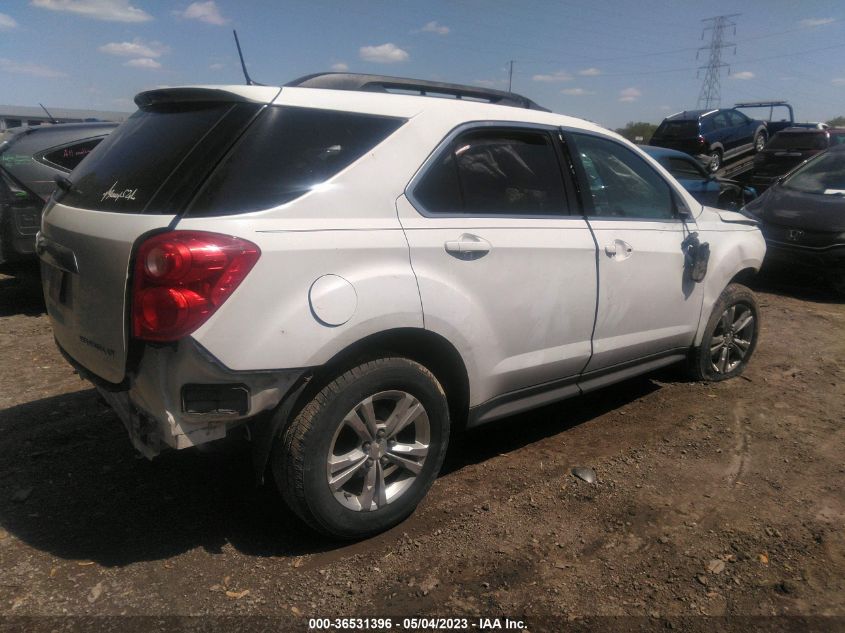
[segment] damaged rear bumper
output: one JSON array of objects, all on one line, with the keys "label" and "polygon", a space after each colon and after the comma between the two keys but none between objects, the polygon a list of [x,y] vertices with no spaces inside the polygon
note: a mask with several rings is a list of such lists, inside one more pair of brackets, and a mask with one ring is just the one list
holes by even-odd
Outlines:
[{"label": "damaged rear bumper", "polygon": [[153,458],[166,448],[182,449],[223,438],[230,429],[240,426],[264,412],[274,409],[305,373],[306,369],[291,369],[248,372],[230,370],[192,339],[185,339],[172,346],[146,346],[135,370],[119,385],[105,382],[82,367],[63,351],[66,358],[79,372],[81,376],[93,382],[102,396],[120,417],[136,449],[147,458]]}]

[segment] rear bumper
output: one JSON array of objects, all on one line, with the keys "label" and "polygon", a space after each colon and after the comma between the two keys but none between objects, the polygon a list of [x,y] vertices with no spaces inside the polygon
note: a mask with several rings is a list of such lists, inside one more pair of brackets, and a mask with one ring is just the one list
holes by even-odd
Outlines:
[{"label": "rear bumper", "polygon": [[[255,372],[235,372],[225,367],[192,339],[186,339],[173,346],[145,347],[136,370],[128,373],[125,380],[119,385],[108,383],[89,372],[62,350],[65,357],[79,372],[81,376],[93,382],[102,396],[117,413],[127,430],[134,447],[148,458],[154,457],[166,448],[182,449],[222,438],[232,429],[277,406],[287,392],[306,373],[306,369],[290,369]],[[233,393],[239,394],[238,404],[233,407],[227,396]],[[201,393],[204,400],[198,400],[192,394]],[[225,396],[214,398],[215,389]]]}]

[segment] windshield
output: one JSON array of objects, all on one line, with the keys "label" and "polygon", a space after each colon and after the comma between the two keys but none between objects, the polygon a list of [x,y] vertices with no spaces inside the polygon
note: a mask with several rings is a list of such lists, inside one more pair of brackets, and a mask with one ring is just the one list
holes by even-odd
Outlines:
[{"label": "windshield", "polygon": [[822,194],[845,194],[845,155],[842,151],[824,153],[798,169],[784,181],[783,186],[789,189],[805,193]]},{"label": "windshield", "polygon": [[769,142],[766,149],[777,150],[793,149],[794,150],[804,150],[825,149],[829,146],[826,133],[809,133],[791,133],[787,134],[781,133],[776,134]]}]

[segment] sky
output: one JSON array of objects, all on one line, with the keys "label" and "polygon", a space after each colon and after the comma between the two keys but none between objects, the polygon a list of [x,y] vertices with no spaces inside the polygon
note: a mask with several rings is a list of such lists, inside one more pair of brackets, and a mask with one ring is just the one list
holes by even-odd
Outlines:
[{"label": "sky", "polygon": [[513,60],[512,89],[557,112],[585,118],[614,129],[630,121],[658,122],[669,113],[696,107],[709,53],[697,49],[710,43],[707,18],[737,13],[723,40],[736,46],[722,48],[721,106],[729,106],[738,101],[785,99],[793,104],[798,121],[822,121],[845,114],[845,2],[841,0],[706,0],[519,0],[429,0],[425,1],[353,0],[0,0],[0,104],[133,111],[133,96],[146,88],[181,85],[244,83],[231,31],[237,29],[252,78],[276,86],[308,73],[335,70],[412,77],[508,89],[510,61]]}]

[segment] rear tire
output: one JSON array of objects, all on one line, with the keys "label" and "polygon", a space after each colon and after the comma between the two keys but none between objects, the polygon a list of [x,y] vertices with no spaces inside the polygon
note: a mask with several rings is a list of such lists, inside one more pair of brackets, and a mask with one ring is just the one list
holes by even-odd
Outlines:
[{"label": "rear tire", "polygon": [[754,150],[756,154],[763,150],[767,141],[766,133],[760,132],[755,136],[754,143]]},{"label": "rear tire", "polygon": [[759,309],[753,292],[743,285],[734,283],[729,285],[721,294],[708,321],[703,338],[699,346],[693,349],[689,357],[689,371],[694,380],[713,382],[725,380],[740,375],[744,370],[755,350],[758,338],[760,325]]},{"label": "rear tire", "polygon": [[392,357],[364,363],[342,374],[322,388],[304,407],[279,438],[271,456],[274,479],[286,502],[296,514],[316,530],[337,539],[359,539],[387,530],[408,517],[424,497],[440,471],[448,443],[450,426],[448,406],[443,390],[434,375],[423,366],[409,359]]},{"label": "rear tire", "polygon": [[722,156],[721,151],[717,150],[713,150],[709,155],[708,170],[709,168],[710,173],[715,173],[721,168],[722,164]]}]

